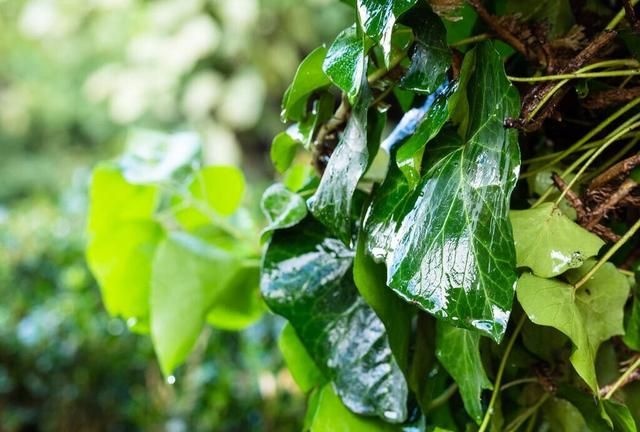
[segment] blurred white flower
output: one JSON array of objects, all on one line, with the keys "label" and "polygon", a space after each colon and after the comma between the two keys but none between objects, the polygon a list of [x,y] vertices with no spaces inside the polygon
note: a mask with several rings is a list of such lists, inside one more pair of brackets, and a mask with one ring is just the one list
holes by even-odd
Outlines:
[{"label": "blurred white flower", "polygon": [[263,109],[263,105],[265,97],[265,85],[260,75],[253,68],[240,71],[229,80],[221,102],[218,107],[217,112],[219,118],[234,129],[243,130],[253,127],[258,121]]},{"label": "blurred white flower", "polygon": [[205,165],[240,165],[242,155],[238,141],[232,131],[216,123],[209,123],[203,128],[202,132],[204,136],[203,157]]},{"label": "blurred white flower", "polygon": [[182,109],[187,118],[197,121],[207,118],[220,99],[224,84],[223,80],[220,74],[212,71],[206,71],[197,74],[189,81],[184,91],[182,98]]}]

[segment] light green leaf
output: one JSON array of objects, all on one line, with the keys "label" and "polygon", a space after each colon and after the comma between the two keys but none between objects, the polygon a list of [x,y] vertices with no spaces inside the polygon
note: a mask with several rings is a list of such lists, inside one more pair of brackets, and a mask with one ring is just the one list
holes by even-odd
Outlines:
[{"label": "light green leaf", "polygon": [[307,214],[307,209],[305,201],[297,193],[292,192],[283,185],[278,183],[271,186],[263,193],[261,204],[261,208],[269,223],[262,231],[261,236],[263,241],[267,238],[268,234],[277,229],[287,228],[295,225],[304,219]]},{"label": "light green leaf", "polygon": [[299,143],[287,132],[281,132],[273,139],[270,150],[270,155],[272,162],[278,173],[284,173],[290,166],[296,154]]},{"label": "light green leaf", "polygon": [[237,258],[226,251],[204,242],[197,238],[184,233],[174,233],[164,240],[158,247],[153,264],[150,304],[151,326],[151,336],[163,373],[168,376],[176,367],[184,361],[192,349],[202,329],[208,312],[214,302],[223,292],[235,275],[239,265]]},{"label": "light green leaf", "polygon": [[357,33],[355,26],[351,26],[339,34],[329,49],[323,64],[323,70],[333,83],[346,93],[351,103],[354,104],[357,96],[363,90],[362,86],[363,80],[366,80],[367,66],[365,43],[362,36]]},{"label": "light green leaf", "polygon": [[548,278],[564,273],[568,269],[580,267],[586,259],[595,256],[604,244],[601,239],[573,222],[551,203],[544,203],[535,208],[526,210],[515,210],[510,212],[510,217],[516,250],[516,260],[518,267],[529,267],[536,276]]},{"label": "light green leaf", "polygon": [[316,91],[330,84],[330,80],[324,72],[322,66],[328,50],[323,46],[321,46],[312,51],[299,65],[292,82],[285,93],[283,99],[281,116],[283,120],[302,121],[306,115],[306,107],[309,97]]},{"label": "light green leaf", "polygon": [[640,302],[637,297],[634,296],[630,312],[625,324],[625,334],[623,338],[624,343],[630,348],[636,351],[640,351]]},{"label": "light green leaf", "polygon": [[294,380],[298,385],[303,393],[307,393],[315,387],[321,385],[327,381],[327,380],[311,358],[300,340],[291,324],[287,323],[282,330],[278,341],[278,345],[289,370]]},{"label": "light green leaf", "polygon": [[203,225],[212,224],[214,216],[229,216],[237,210],[242,200],[245,187],[244,175],[239,169],[231,166],[207,166],[196,172],[192,181],[188,187],[188,194],[178,198],[176,213],[176,217],[186,228],[192,228]]},{"label": "light green leaf", "polygon": [[602,401],[604,408],[611,420],[614,426],[614,430],[617,432],[637,432],[637,428],[634,419],[627,406],[611,399]]},{"label": "light green leaf", "polygon": [[327,384],[320,390],[319,397],[311,423],[310,432],[400,432],[402,429],[398,426],[392,425],[376,419],[360,416],[350,411],[342,402],[335,392],[331,385]]},{"label": "light green leaf", "polygon": [[110,314],[131,318],[143,323],[148,321],[148,299],[150,287],[151,265],[156,246],[163,235],[161,227],[152,219],[159,197],[159,192],[156,186],[131,184],[126,181],[119,168],[111,164],[102,164],[94,169],[90,187],[90,204],[88,218],[88,232],[87,261],[100,286],[104,303]]},{"label": "light green leaf", "polygon": [[379,44],[382,48],[386,65],[388,66],[390,61],[391,47],[391,42],[394,24],[400,16],[416,4],[417,0],[357,0],[357,10],[359,21],[365,33]]},{"label": "light green leaf", "polygon": [[260,269],[257,263],[243,263],[226,286],[219,296],[217,296],[208,312],[206,320],[211,325],[215,327],[227,330],[241,330],[256,322],[264,313],[265,307],[260,295],[259,286]]},{"label": "light green leaf", "polygon": [[458,384],[465,408],[470,417],[480,424],[483,417],[483,412],[481,394],[483,389],[492,389],[492,385],[485,373],[480,354],[479,347],[480,337],[478,333],[452,326],[440,320],[437,324],[436,343],[436,355],[439,361]]},{"label": "light green leaf", "polygon": [[[570,359],[576,371],[595,393],[598,389],[595,367],[595,359],[598,348],[602,342],[613,336],[623,334],[623,308],[630,289],[627,279],[612,264],[607,263],[597,271],[593,277],[575,292],[572,285],[553,279],[544,279],[528,273],[523,274],[518,281],[517,288],[518,299],[530,320],[536,324],[554,327],[566,335],[572,340],[575,350]],[[588,262],[579,269],[568,271],[567,276],[570,283],[574,283],[593,266],[594,262]]]}]

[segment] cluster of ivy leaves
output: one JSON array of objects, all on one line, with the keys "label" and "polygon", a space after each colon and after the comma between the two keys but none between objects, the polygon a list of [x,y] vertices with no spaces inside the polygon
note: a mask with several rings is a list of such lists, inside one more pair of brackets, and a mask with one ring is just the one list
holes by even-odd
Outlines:
[{"label": "cluster of ivy leaves", "polygon": [[[635,431],[640,409],[640,388],[632,384],[610,395],[599,390],[619,377],[616,343],[629,352],[640,350],[640,305],[628,299],[638,281],[611,263],[598,260],[605,242],[574,222],[569,210],[550,201],[530,208],[512,209],[512,193],[518,183],[521,161],[517,130],[504,127],[506,120],[520,115],[520,96],[505,74],[503,58],[510,48],[489,39],[465,48],[454,80],[450,72],[455,62],[449,46],[471,36],[477,17],[471,7],[463,5],[457,21],[442,20],[426,3],[414,0],[361,0],[353,1],[355,24],[341,32],[330,46],[319,46],[302,61],[282,101],[282,119],[292,125],[274,139],[270,156],[283,181],[266,189],[260,204],[268,222],[258,236],[240,203],[244,184],[240,172],[228,167],[199,167],[183,146],[168,146],[180,154],[165,158],[132,156],[99,166],[93,175],[88,258],[102,288],[109,312],[131,318],[142,329],[148,328],[164,373],[169,374],[186,358],[205,322],[225,328],[242,328],[262,313],[256,287],[269,310],[287,319],[279,344],[293,378],[310,399],[304,429],[313,431],[526,430]],[[569,3],[565,9],[549,7],[547,19],[561,24]],[[400,118],[392,131],[385,133],[387,118]],[[533,182],[532,194],[545,187]]]}]

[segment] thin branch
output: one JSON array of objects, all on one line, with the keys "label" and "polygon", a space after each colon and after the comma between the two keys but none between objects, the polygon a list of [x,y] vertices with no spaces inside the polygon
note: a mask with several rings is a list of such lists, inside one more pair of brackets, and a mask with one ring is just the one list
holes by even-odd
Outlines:
[{"label": "thin branch", "polygon": [[588,189],[593,190],[600,188],[615,179],[627,174],[632,170],[638,166],[640,166],[640,153],[638,153],[624,160],[619,162],[611,167],[594,179],[592,181]]}]

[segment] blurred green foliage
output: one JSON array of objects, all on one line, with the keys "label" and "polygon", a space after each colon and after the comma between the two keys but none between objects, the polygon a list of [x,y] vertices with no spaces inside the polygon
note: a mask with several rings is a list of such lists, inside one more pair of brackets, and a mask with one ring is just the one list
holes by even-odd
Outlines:
[{"label": "blurred green foliage", "polygon": [[0,0],[0,247],[0,394],[0,431],[221,430],[298,430],[305,406],[274,344],[282,323],[269,315],[241,334],[212,330],[199,339],[193,358],[178,371],[175,385],[166,384],[155,361],[150,340],[130,333],[124,321],[108,317],[83,257],[87,183],[91,165],[119,153],[131,127],[149,127],[164,131],[193,130],[202,137],[206,162],[242,165],[251,182],[259,184],[270,171],[267,151],[272,136],[280,129],[280,99],[301,58],[320,43],[331,40],[348,22],[348,8],[332,0],[160,0]]}]

